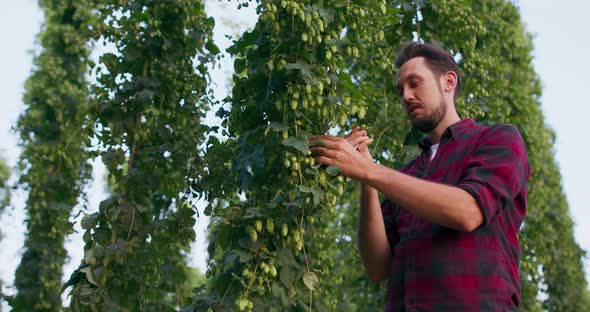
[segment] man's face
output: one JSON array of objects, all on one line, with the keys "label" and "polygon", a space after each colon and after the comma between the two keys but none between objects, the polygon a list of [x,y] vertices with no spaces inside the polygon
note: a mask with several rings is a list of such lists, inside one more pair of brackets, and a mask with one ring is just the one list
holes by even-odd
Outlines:
[{"label": "man's face", "polygon": [[398,93],[402,98],[402,103],[413,126],[421,132],[428,133],[435,129],[440,122],[444,119],[447,111],[447,106],[439,78],[429,69],[423,57],[418,57],[408,60],[400,69],[396,78],[396,89]]}]

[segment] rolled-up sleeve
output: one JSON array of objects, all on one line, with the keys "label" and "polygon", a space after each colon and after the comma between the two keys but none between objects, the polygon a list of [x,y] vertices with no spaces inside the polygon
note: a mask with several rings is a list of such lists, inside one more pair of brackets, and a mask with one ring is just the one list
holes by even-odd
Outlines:
[{"label": "rolled-up sleeve", "polygon": [[467,156],[467,160],[458,187],[466,191],[474,197],[480,208],[484,217],[483,226],[489,224],[497,214],[508,207],[512,207],[514,198],[526,187],[528,176],[530,175],[524,142],[516,127],[506,124],[490,127],[490,130],[483,134],[472,154]]}]

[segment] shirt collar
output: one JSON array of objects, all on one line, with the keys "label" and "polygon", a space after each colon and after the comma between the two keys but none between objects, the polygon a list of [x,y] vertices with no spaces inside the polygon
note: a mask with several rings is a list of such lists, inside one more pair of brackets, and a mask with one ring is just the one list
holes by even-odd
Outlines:
[{"label": "shirt collar", "polygon": [[[459,121],[446,128],[441,137],[440,143],[444,144],[446,142],[452,139],[455,139],[470,129],[476,124],[474,120],[470,118],[466,118]],[[430,148],[433,144],[429,136],[428,136],[418,142],[419,147],[426,152],[430,150]]]}]

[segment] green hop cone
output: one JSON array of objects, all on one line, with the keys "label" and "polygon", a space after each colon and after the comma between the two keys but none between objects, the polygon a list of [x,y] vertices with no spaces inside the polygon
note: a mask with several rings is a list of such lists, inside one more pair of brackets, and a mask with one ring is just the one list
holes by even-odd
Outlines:
[{"label": "green hop cone", "polygon": [[321,186],[325,187],[327,184],[327,178],[326,174],[322,171],[323,172],[320,172],[319,178],[319,182]]},{"label": "green hop cone", "polygon": [[267,230],[270,234],[273,234],[274,232],[274,223],[273,219],[269,218],[268,218],[266,222],[266,226]]},{"label": "green hop cone", "polygon": [[338,196],[342,196],[344,192],[344,185],[340,183],[338,186],[337,193]]},{"label": "green hop cone", "polygon": [[302,236],[295,236],[295,240],[294,238],[295,244],[295,248],[297,252],[300,252],[303,248],[303,241],[301,237]]},{"label": "green hop cone", "polygon": [[364,118],[366,114],[366,108],[363,106],[361,106],[359,110],[359,111],[358,115],[359,119],[364,119]]},{"label": "green hop cone", "polygon": [[351,103],[351,98],[349,97],[344,97],[343,100],[344,105],[349,106]]},{"label": "green hop cone", "polygon": [[270,269],[268,265],[264,262],[262,262],[260,266],[263,272],[268,274],[270,271]]},{"label": "green hop cone", "polygon": [[247,226],[246,228],[246,232],[249,236],[252,241],[257,241],[258,237],[258,235],[255,229],[251,226]]},{"label": "green hop cone", "polygon": [[274,265],[270,265],[269,268],[270,274],[272,277],[276,277],[277,275],[277,270],[275,266]]}]

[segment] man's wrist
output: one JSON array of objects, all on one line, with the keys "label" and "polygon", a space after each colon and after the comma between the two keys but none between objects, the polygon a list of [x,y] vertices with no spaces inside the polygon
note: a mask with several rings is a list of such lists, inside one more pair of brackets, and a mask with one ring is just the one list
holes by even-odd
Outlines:
[{"label": "man's wrist", "polygon": [[365,169],[363,173],[363,175],[360,180],[363,185],[371,186],[376,177],[376,174],[379,170],[380,165],[379,164],[372,161],[371,161]]},{"label": "man's wrist", "polygon": [[374,192],[377,193],[377,189],[373,187],[370,183],[374,177],[374,173],[378,168],[377,169],[378,164],[374,163],[370,163],[372,164],[364,171],[364,175],[361,179],[361,189],[363,192],[370,193]]},{"label": "man's wrist", "polygon": [[366,195],[370,195],[374,193],[378,193],[378,191],[376,189],[369,185],[364,183],[361,183],[361,192]]}]

